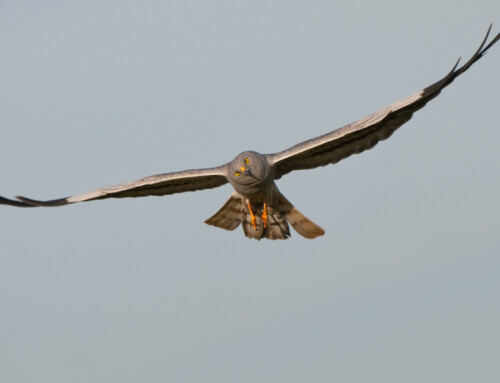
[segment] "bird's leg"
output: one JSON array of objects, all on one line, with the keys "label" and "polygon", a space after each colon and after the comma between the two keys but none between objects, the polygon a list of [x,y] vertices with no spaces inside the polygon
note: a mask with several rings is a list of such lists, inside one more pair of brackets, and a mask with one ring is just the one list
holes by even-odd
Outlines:
[{"label": "bird's leg", "polygon": [[263,210],[262,217],[263,227],[266,228],[267,226],[268,217],[267,210],[267,206],[265,200],[263,203]]},{"label": "bird's leg", "polygon": [[254,229],[257,230],[256,223],[256,218],[252,211],[250,203],[251,202],[247,199],[246,201],[249,211],[251,218],[251,223]]}]

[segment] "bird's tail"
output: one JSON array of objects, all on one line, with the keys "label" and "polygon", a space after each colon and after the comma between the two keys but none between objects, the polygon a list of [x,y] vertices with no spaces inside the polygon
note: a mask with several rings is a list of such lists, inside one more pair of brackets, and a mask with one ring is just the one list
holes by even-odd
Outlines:
[{"label": "bird's tail", "polygon": [[324,230],[319,226],[312,222],[293,206],[282,194],[278,192],[273,195],[273,199],[267,207],[267,225],[264,226],[262,216],[264,209],[263,203],[251,203],[252,211],[255,217],[255,228],[252,224],[250,211],[240,196],[233,194],[217,213],[205,221],[205,223],[227,230],[234,230],[241,222],[244,233],[248,238],[253,238],[258,240],[265,238],[273,240],[280,239],[284,240],[290,237],[289,222],[296,232],[304,237],[310,239],[315,238],[324,234]]},{"label": "bird's tail", "polygon": [[310,220],[305,216],[288,201],[284,196],[280,194],[279,199],[279,205],[281,206],[281,210],[285,212],[286,217],[294,230],[299,234],[308,239],[313,239],[317,237],[325,234],[324,229]]},{"label": "bird's tail", "polygon": [[217,212],[211,217],[206,220],[205,219],[205,223],[223,229],[231,231],[237,228],[240,224],[245,210],[241,200],[237,195],[233,194]]}]

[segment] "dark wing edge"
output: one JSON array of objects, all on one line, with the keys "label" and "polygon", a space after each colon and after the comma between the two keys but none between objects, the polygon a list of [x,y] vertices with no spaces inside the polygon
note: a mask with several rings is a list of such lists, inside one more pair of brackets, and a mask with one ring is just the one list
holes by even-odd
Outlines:
[{"label": "dark wing edge", "polygon": [[410,119],[414,113],[423,107],[436,96],[457,77],[468,69],[488,51],[500,38],[500,33],[487,45],[485,46],[492,27],[491,23],[481,44],[473,56],[461,67],[457,69],[461,57],[450,72],[442,79],[422,90],[408,97],[394,103],[362,119],[337,130],[301,143],[281,152],[268,155],[268,159],[275,169],[275,180],[292,171],[310,169],[336,163],[354,154],[360,153],[373,147],[380,141],[387,139],[397,129]]},{"label": "dark wing edge", "polygon": [[11,200],[0,196],[0,204],[21,207],[35,207],[40,206],[49,207],[62,206],[74,203],[101,199],[112,198],[140,197],[151,196],[160,196],[192,191],[214,188],[224,185],[228,182],[225,175],[225,165],[219,167],[206,169],[190,170],[179,172],[160,174],[147,177],[138,180],[99,189],[86,193],[59,199],[44,201],[35,200],[20,196],[16,196],[17,200]]}]

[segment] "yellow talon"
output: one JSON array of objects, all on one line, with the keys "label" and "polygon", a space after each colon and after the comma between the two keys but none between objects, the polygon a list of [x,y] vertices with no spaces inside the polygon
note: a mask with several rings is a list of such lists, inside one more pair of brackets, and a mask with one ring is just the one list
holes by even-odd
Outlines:
[{"label": "yellow talon", "polygon": [[257,230],[256,222],[256,218],[252,211],[251,207],[250,202],[248,199],[246,202],[248,207],[251,218],[251,223],[254,229]]},{"label": "yellow talon", "polygon": [[263,204],[263,208],[262,219],[264,228],[268,227],[267,226],[268,217],[267,212],[267,207],[265,201]]}]

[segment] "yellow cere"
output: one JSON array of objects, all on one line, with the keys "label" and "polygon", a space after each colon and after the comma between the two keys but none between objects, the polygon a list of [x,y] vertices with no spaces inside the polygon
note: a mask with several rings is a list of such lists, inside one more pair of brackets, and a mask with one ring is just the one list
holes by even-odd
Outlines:
[{"label": "yellow cere", "polygon": [[242,172],[243,172],[247,169],[245,167],[241,167],[240,170]]}]

